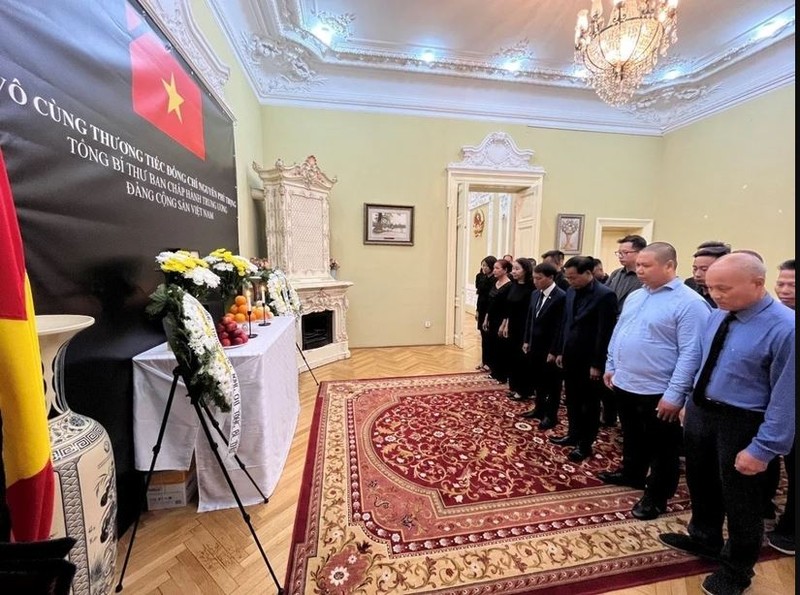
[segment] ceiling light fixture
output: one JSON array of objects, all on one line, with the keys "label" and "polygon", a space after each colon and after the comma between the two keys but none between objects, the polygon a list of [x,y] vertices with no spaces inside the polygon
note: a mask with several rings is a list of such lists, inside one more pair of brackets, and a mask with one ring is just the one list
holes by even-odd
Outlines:
[{"label": "ceiling light fixture", "polygon": [[324,44],[330,48],[334,33],[332,29],[328,25],[320,23],[315,26],[312,30],[312,34]]},{"label": "ceiling light fixture", "polygon": [[588,81],[602,100],[611,105],[618,106],[629,101],[645,76],[653,70],[659,55],[664,55],[671,44],[676,41],[677,9],[678,0],[613,0],[611,15],[605,23],[603,17],[602,0],[592,0],[591,11],[586,9],[579,11],[575,31],[575,61],[588,70]]},{"label": "ceiling light fixture", "polygon": [[420,59],[424,62],[429,64],[433,62],[436,58],[435,54],[432,50],[428,49],[423,51],[420,56]]}]

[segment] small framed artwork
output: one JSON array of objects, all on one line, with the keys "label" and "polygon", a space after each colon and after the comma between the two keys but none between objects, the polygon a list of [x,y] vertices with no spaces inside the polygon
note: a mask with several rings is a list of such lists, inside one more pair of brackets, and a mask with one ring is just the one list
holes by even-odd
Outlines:
[{"label": "small framed artwork", "polygon": [[383,245],[393,245],[412,246],[414,235],[414,206],[387,205],[364,203],[364,244]]},{"label": "small framed artwork", "polygon": [[556,233],[556,248],[561,251],[566,255],[577,255],[581,254],[584,229],[584,220],[585,216],[581,214],[558,214],[557,218]]}]

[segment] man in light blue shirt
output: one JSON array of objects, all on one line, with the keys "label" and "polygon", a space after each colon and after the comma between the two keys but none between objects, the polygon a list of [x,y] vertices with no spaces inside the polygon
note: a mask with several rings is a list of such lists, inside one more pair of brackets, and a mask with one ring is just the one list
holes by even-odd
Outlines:
[{"label": "man in light blue shirt", "polygon": [[[765,265],[749,253],[732,253],[719,259],[709,267],[706,278],[709,293],[719,307],[711,316],[702,338],[703,358],[685,414],[686,475],[692,504],[692,515],[687,534],[665,533],[658,537],[668,546],[700,556],[716,558],[722,567],[707,577],[701,586],[706,594],[740,595],[749,587],[763,539],[762,507],[765,469],[774,457],[788,453],[794,441],[795,417],[795,312],[772,298],[765,289]],[[723,526],[727,516],[728,542],[723,540]]]},{"label": "man in light blue shirt", "polygon": [[644,488],[644,494],[631,510],[634,517],[642,519],[654,519],[666,510],[667,501],[674,495],[678,485],[681,432],[679,413],[692,389],[693,381],[701,360],[701,335],[711,311],[710,307],[700,296],[685,285],[676,275],[677,257],[673,246],[664,242],[655,242],[642,249],[636,259],[636,274],[644,286],[628,296],[610,341],[604,383],[616,393],[622,427],[623,443],[622,467],[614,471],[601,473],[597,476],[607,483]]}]

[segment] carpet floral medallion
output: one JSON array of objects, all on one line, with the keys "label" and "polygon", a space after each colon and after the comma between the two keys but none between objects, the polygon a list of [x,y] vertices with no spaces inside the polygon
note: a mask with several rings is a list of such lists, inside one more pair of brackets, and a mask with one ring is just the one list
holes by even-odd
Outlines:
[{"label": "carpet floral medallion", "polygon": [[568,449],[548,443],[547,436],[564,432],[563,425],[544,433],[518,415],[530,406],[506,398],[506,389],[478,373],[333,382],[322,383],[316,405],[285,587],[287,593],[331,595],[386,593],[497,594],[549,593],[577,595],[595,593],[702,572],[710,566],[662,546],[657,537],[663,531],[685,531],[688,520],[689,495],[683,481],[666,514],[653,521],[636,521],[629,512],[642,491],[603,484],[596,475],[619,466],[621,448],[618,429],[601,430],[592,458],[577,464],[567,460]]}]

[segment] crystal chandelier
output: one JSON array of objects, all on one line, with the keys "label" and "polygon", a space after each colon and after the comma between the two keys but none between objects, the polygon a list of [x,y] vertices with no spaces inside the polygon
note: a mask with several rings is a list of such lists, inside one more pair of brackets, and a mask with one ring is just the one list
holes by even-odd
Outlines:
[{"label": "crystal chandelier", "polygon": [[664,55],[671,44],[677,40],[677,0],[614,0],[610,17],[604,23],[602,0],[592,0],[591,11],[586,9],[579,11],[575,31],[575,58],[577,63],[585,67],[588,72],[588,80],[602,100],[617,107],[629,101],[646,75],[650,73],[656,64],[659,54]]}]

